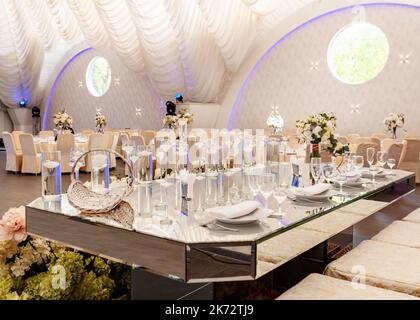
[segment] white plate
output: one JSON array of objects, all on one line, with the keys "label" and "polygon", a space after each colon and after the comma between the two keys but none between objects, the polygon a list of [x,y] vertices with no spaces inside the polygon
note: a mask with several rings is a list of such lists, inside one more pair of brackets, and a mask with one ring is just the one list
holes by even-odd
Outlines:
[{"label": "white plate", "polygon": [[[376,174],[375,177],[378,178],[385,178],[390,174],[386,171],[381,171],[381,172]],[[372,179],[372,175],[370,171],[366,170],[365,170],[363,171],[362,172],[362,176],[363,178],[367,178]]]},{"label": "white plate", "polygon": [[302,200],[309,200],[320,201],[324,201],[335,195],[335,192],[332,190],[328,190],[324,192],[324,193],[316,195],[309,195],[305,194],[293,193],[293,194],[296,199],[297,200],[301,199]]},{"label": "white plate", "polygon": [[[345,187],[347,186],[352,187],[362,187],[363,185],[364,184],[370,182],[371,180],[363,178],[361,178],[356,181],[348,181],[342,186]],[[339,185],[336,181],[334,184],[335,187],[339,187]]]},{"label": "white plate", "polygon": [[233,219],[225,218],[216,218],[217,221],[222,223],[234,225],[241,225],[253,223],[262,219],[266,218],[271,215],[273,211],[271,210],[267,210],[263,208],[258,208],[251,213],[247,215],[237,218]]}]

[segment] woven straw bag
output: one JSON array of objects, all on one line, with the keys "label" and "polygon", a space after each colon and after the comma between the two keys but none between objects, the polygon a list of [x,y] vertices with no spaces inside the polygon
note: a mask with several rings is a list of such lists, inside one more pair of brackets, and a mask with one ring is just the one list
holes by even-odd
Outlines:
[{"label": "woven straw bag", "polygon": [[[113,219],[125,227],[131,228],[134,220],[134,211],[129,203],[123,200],[133,192],[133,169],[131,163],[118,153],[109,149],[93,149],[86,152],[79,157],[73,166],[71,173],[71,183],[68,189],[67,194],[69,202],[72,206],[81,211],[81,216],[86,216],[95,217],[99,216]],[[127,186],[122,195],[110,194],[99,194],[90,190],[79,180],[75,180],[75,172],[78,162],[90,153],[98,151],[112,153],[121,158],[127,165],[130,174],[127,180]]]}]

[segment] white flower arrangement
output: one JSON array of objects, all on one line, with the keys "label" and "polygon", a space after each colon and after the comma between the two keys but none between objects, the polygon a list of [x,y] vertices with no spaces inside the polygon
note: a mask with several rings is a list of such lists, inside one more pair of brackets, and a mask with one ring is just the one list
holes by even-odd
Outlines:
[{"label": "white flower arrangement", "polygon": [[384,123],[386,127],[387,131],[392,133],[394,138],[396,138],[396,132],[398,128],[404,128],[405,118],[404,114],[399,114],[391,113],[384,119]]},{"label": "white flower arrangement", "polygon": [[191,125],[193,122],[193,114],[189,113],[187,109],[183,108],[175,115],[167,115],[163,118],[163,122],[164,126],[166,126],[170,128],[175,129],[181,125]]},{"label": "white flower arrangement", "polygon": [[73,121],[72,117],[67,113],[65,109],[64,109],[60,112],[56,113],[53,117],[53,121],[56,127],[60,129],[66,129],[71,128]]},{"label": "white flower arrangement", "polygon": [[97,127],[101,128],[107,125],[107,118],[103,115],[101,113],[97,113],[95,117],[96,127]]},{"label": "white flower arrangement", "polygon": [[273,129],[274,132],[277,133],[283,130],[284,126],[284,121],[280,114],[278,110],[279,108],[278,106],[274,106],[273,108],[272,106],[272,111],[267,119],[266,123],[269,128]]}]

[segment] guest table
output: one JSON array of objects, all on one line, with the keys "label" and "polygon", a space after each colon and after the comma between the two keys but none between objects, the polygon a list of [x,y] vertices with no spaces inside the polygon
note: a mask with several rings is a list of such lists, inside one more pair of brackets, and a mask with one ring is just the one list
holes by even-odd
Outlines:
[{"label": "guest table", "polygon": [[[283,217],[268,217],[254,224],[229,227],[237,229],[237,233],[212,226],[203,227],[197,222],[196,215],[192,212],[190,203],[184,200],[182,212],[170,212],[173,224],[165,226],[160,224],[160,218],[156,214],[148,216],[137,216],[132,229],[124,229],[116,222],[101,218],[82,218],[77,210],[70,205],[64,193],[60,202],[44,202],[40,197],[26,207],[27,230],[29,234],[41,236],[80,250],[128,264],[133,266],[132,281],[132,299],[199,298],[218,299],[230,296],[235,289],[239,295],[244,283],[248,286],[255,284],[271,286],[273,281],[273,275],[297,257],[307,255],[310,251],[312,261],[318,261],[323,268],[329,261],[327,255],[329,242],[341,233],[353,240],[350,228],[415,189],[415,177],[412,173],[394,169],[395,175],[382,179],[378,179],[375,185],[369,184],[363,189],[347,189],[346,197],[335,195],[326,203],[299,203],[288,199],[283,205]],[[135,208],[138,196],[134,192],[129,200]]]}]

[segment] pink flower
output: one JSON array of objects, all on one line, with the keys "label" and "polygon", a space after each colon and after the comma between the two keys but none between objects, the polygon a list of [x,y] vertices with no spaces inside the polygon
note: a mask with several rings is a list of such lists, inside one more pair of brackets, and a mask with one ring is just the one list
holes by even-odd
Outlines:
[{"label": "pink flower", "polygon": [[5,213],[0,221],[0,241],[13,240],[20,242],[26,239],[26,229],[25,212],[25,208],[22,206],[18,208],[11,208]]}]

